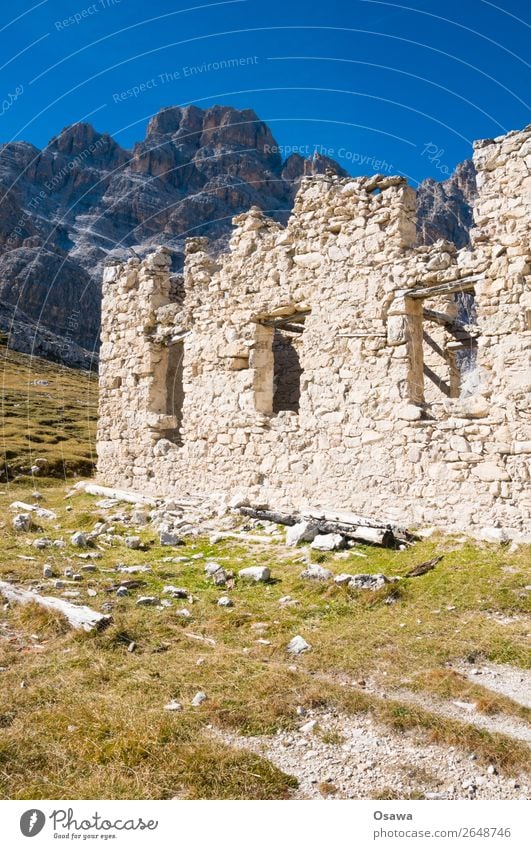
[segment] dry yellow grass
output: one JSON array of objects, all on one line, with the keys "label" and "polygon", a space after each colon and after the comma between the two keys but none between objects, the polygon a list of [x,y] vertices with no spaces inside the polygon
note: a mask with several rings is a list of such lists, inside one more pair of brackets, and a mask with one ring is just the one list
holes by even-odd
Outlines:
[{"label": "dry yellow grass", "polygon": [[[363,571],[402,575],[412,566],[444,549],[445,558],[432,573],[400,583],[400,592],[393,604],[386,604],[386,593],[366,594],[300,579],[305,553],[279,545],[259,546],[226,540],[215,545],[194,538],[176,550],[161,547],[150,527],[140,532],[146,551],[131,551],[118,542],[102,550],[96,573],[87,573],[75,587],[82,601],[97,607],[111,600],[113,623],[104,633],[78,634],[66,629],[61,619],[31,608],[12,607],[1,616],[6,638],[0,640],[1,689],[0,696],[0,794],[5,798],[286,798],[295,782],[257,755],[225,746],[211,736],[208,725],[245,735],[261,735],[298,727],[297,707],[328,706],[351,714],[364,712],[399,733],[414,733],[421,739],[464,748],[509,774],[517,774],[528,763],[529,751],[525,744],[393,699],[393,688],[407,685],[437,692],[444,697],[477,697],[466,680],[446,675],[444,664],[471,656],[528,665],[526,572],[528,551],[509,554],[506,548],[433,539],[402,552],[364,548],[367,559],[327,557],[326,563],[335,573]],[[39,481],[45,505],[58,511],[57,528],[43,527],[30,534],[15,534],[7,521],[1,531],[0,578],[29,584],[40,580],[43,562],[50,563],[59,577],[67,565],[82,565],[73,546],[36,552],[30,542],[37,536],[68,537],[74,529],[91,527],[101,516],[92,498],[81,494],[65,501],[65,488],[50,480]],[[252,564],[268,564],[276,581],[265,585],[235,585],[231,610],[216,606],[222,592],[205,577],[202,563],[208,557],[236,570]],[[184,586],[195,598],[188,621],[178,618],[175,606],[164,610],[136,607],[137,594],[159,595],[167,582]],[[117,579],[109,570],[117,563],[151,564],[153,572],[140,575],[146,586],[122,599],[105,590]],[[312,651],[294,661],[285,652],[286,643],[299,632],[313,645]],[[371,677],[387,682],[388,699],[381,699],[350,682]],[[31,497],[27,483],[10,485],[0,497],[0,506]],[[179,556],[202,554],[204,559],[173,564],[162,560],[172,553]],[[505,713],[523,715],[515,704],[501,698],[496,706]],[[189,706],[198,689],[209,695],[200,709]],[[163,710],[169,699],[177,699],[185,709],[174,713]],[[300,604],[281,606],[278,599],[289,594]],[[215,645],[190,639],[189,632],[208,637]],[[492,614],[513,615],[504,626]]]},{"label": "dry yellow grass", "polygon": [[[257,755],[225,745],[212,735],[210,726],[244,735],[266,735],[299,726],[297,707],[330,707],[349,713],[370,713],[378,722],[398,732],[464,749],[514,775],[526,766],[530,752],[522,743],[393,699],[393,690],[406,686],[449,698],[473,699],[481,710],[528,718],[525,709],[450,672],[445,664],[485,659],[529,667],[528,621],[529,547],[510,554],[505,547],[456,542],[453,538],[434,538],[401,552],[360,547],[367,558],[317,555],[333,572],[383,572],[389,576],[403,576],[411,567],[442,552],[445,556],[432,572],[375,593],[353,592],[339,586],[303,581],[299,576],[305,562],[316,555],[274,544],[263,546],[225,540],[215,545],[194,538],[177,551],[161,547],[150,527],[140,532],[146,550],[133,552],[118,541],[101,550],[96,570],[66,589],[80,591],[79,600],[98,608],[111,601],[113,622],[107,632],[74,634],[61,619],[33,605],[0,611],[0,797],[16,798],[287,798],[297,783]],[[38,551],[30,544],[38,535],[68,540],[72,530],[89,529],[102,517],[92,498],[81,494],[65,501],[66,486],[51,478],[23,476],[36,457],[47,458],[49,475],[88,471],[92,467],[96,392],[96,378],[4,350],[2,387],[4,482],[0,497],[0,579],[35,586],[41,581],[43,563],[50,563],[59,578],[66,567],[83,565],[72,545]],[[275,581],[253,587],[239,582],[231,593],[235,607],[223,610],[216,603],[222,592],[205,578],[201,560],[170,564],[162,559],[170,555],[203,555],[235,570],[251,565],[269,565]],[[11,528],[9,502],[29,499],[36,485],[59,519],[20,535]],[[176,606],[162,610],[135,606],[138,593],[159,596],[166,583],[183,585],[194,598],[189,621],[176,617]],[[118,562],[152,565],[152,572],[140,575],[146,585],[124,599],[107,590],[118,577],[111,571]],[[302,634],[314,648],[295,661],[286,654],[286,644],[296,634]],[[354,683],[366,678],[386,683],[387,700],[372,695]],[[200,709],[189,704],[198,689],[209,695]],[[183,703],[180,713],[163,710],[170,698]],[[289,594],[300,603],[293,606],[279,605],[280,598]],[[340,738],[325,730],[323,740],[337,746]],[[189,633],[207,637],[215,644],[191,639]],[[392,798],[393,791],[383,787],[379,798]]]}]

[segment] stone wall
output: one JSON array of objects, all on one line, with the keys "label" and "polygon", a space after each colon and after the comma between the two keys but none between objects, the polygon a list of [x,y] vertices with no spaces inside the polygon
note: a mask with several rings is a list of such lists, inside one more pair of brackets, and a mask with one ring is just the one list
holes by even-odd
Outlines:
[{"label": "stone wall", "polygon": [[100,478],[107,483],[164,494],[196,492],[283,506],[330,505],[412,524],[431,522],[462,528],[487,525],[522,531],[529,522],[531,433],[529,410],[531,328],[530,282],[531,132],[530,128],[475,145],[478,191],[471,248],[459,251],[449,242],[416,247],[415,193],[401,177],[340,178],[314,177],[304,180],[285,229],[255,209],[237,217],[228,253],[212,258],[205,239],[188,239],[184,282],[169,275],[169,258],[162,247],[140,265],[138,259],[105,268],[101,363],[101,392],[98,449]]}]

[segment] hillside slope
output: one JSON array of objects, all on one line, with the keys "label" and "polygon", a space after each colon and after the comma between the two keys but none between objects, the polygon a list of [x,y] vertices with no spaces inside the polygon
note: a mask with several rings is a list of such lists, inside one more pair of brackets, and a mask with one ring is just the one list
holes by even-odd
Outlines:
[{"label": "hillside slope", "polygon": [[0,442],[2,462],[0,468],[0,480],[11,479],[19,475],[41,475],[60,476],[91,473],[95,462],[95,427],[97,408],[97,378],[89,372],[68,368],[48,361],[9,350],[0,342],[1,383],[0,388],[1,416]]}]

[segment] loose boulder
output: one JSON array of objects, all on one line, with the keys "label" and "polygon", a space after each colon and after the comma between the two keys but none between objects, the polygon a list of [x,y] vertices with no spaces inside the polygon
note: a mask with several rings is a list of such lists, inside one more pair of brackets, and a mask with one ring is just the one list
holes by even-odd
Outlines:
[{"label": "loose boulder", "polygon": [[311,548],[318,551],[327,552],[340,549],[345,546],[345,541],[342,535],[335,533],[329,534],[318,534],[311,543]]},{"label": "loose boulder", "polygon": [[256,582],[267,582],[270,578],[270,571],[268,567],[254,566],[256,567],[248,567],[239,571],[239,577],[244,580],[248,580]]}]

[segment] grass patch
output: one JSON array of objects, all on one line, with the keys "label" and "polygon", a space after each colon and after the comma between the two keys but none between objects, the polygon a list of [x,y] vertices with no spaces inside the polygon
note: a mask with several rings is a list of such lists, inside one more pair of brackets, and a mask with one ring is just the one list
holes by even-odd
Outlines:
[{"label": "grass patch", "polygon": [[73,474],[91,474],[95,464],[95,436],[97,405],[97,374],[64,367],[46,360],[12,351],[0,344],[0,354],[2,369],[0,389],[2,424],[0,434],[2,461],[0,465],[0,480],[11,480],[21,474],[27,474],[38,458],[46,461],[45,470],[47,475],[64,478]]},{"label": "grass patch", "polygon": [[511,699],[478,684],[472,683],[464,676],[452,670],[444,670],[438,669],[428,671],[416,677],[412,683],[412,689],[423,690],[445,699],[458,699],[474,702],[478,711],[487,715],[500,714],[512,715],[529,722],[531,718],[531,709]]},{"label": "grass patch", "polygon": [[[530,750],[521,743],[392,699],[394,689],[405,685],[426,689],[445,697],[480,698],[466,681],[432,672],[473,655],[526,667],[530,661],[526,621],[529,548],[510,553],[502,546],[459,544],[448,538],[433,538],[400,552],[360,546],[363,559],[353,553],[326,556],[326,564],[335,574],[364,572],[400,576],[417,564],[442,552],[445,558],[428,575],[391,584],[392,603],[388,603],[390,587],[374,594],[299,578],[309,555],[306,550],[225,540],[213,545],[206,539],[188,538],[182,547],[162,547],[151,527],[133,531],[142,538],[143,550],[129,550],[117,534],[99,539],[90,550],[102,556],[94,561],[82,560],[70,541],[73,530],[89,530],[104,516],[91,497],[79,492],[65,500],[66,488],[51,478],[38,478],[44,505],[57,513],[57,519],[29,533],[16,533],[11,526],[9,504],[15,500],[31,501],[32,477],[9,482],[0,495],[1,522],[0,577],[59,596],[66,590],[81,593],[75,600],[99,609],[110,604],[113,623],[105,632],[86,634],[66,630],[63,621],[40,609],[14,606],[0,612],[0,725],[0,795],[9,798],[287,798],[296,783],[257,755],[225,745],[213,737],[209,725],[241,735],[267,735],[300,727],[299,706],[369,714],[396,732],[470,751],[507,774],[517,774],[527,766]],[[274,579],[269,585],[238,582],[232,590],[217,588],[204,575],[205,560],[214,560],[233,572],[250,565],[268,565]],[[119,579],[116,564],[150,566],[150,571],[136,575],[144,584],[120,599],[111,588]],[[162,598],[167,583],[184,587],[191,598],[162,609],[136,606],[139,594]],[[66,566],[78,571],[91,561],[97,569],[61,589],[42,579],[43,563],[51,564],[56,578],[63,578]],[[313,646],[311,651],[295,659],[286,653],[286,644],[299,633]],[[388,696],[385,700],[351,684],[361,678],[377,680]],[[63,548],[35,549],[31,542],[42,536],[66,542]],[[113,523],[118,532],[127,528],[128,505],[118,505]],[[492,704],[503,713],[515,713],[514,704],[495,695]],[[322,738],[331,746],[342,744],[336,733],[324,729]],[[197,709],[190,704],[199,689],[207,693],[208,700]],[[163,708],[172,698],[183,704],[183,711],[169,712]],[[234,607],[218,608],[218,598],[229,593]],[[183,606],[190,610],[190,619],[176,615]],[[288,594],[297,604],[280,603]]]}]

